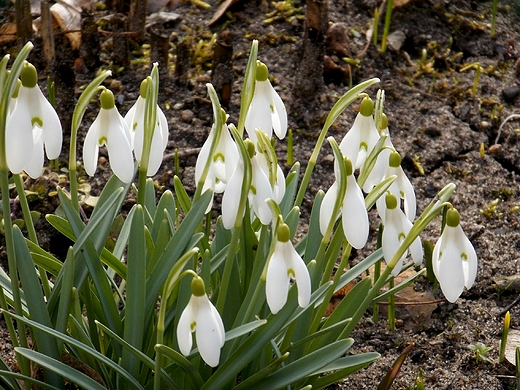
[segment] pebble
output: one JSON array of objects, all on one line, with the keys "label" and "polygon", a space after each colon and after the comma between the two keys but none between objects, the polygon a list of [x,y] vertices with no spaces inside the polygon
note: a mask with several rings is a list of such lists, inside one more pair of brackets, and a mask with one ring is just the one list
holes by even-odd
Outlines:
[{"label": "pebble", "polygon": [[194,115],[193,111],[189,110],[184,110],[182,111],[181,112],[181,120],[186,123],[190,123],[193,121]]},{"label": "pebble", "polygon": [[393,32],[389,35],[387,39],[388,47],[397,52],[400,50],[406,38],[405,33],[399,30]]},{"label": "pebble", "polygon": [[520,87],[518,86],[511,86],[513,87],[508,87],[503,89],[502,93],[504,100],[508,103],[512,103],[520,92]]}]

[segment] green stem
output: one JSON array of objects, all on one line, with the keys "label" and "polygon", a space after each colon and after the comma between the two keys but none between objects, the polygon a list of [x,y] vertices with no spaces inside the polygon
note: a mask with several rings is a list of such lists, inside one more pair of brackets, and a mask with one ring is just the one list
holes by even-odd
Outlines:
[{"label": "green stem", "polygon": [[[20,174],[13,174],[14,179],[18,196],[24,217],[24,219],[28,234],[30,240],[34,243],[38,245],[38,241],[34,224],[31,213],[25,193],[24,186]],[[49,281],[45,269],[39,266],[38,269],[44,292],[47,299],[51,296],[51,290]]]},{"label": "green stem", "polygon": [[[388,299],[388,322],[389,330],[391,331],[395,331],[395,296],[393,293]],[[394,286],[394,278],[389,279],[389,289],[392,289]]]},{"label": "green stem", "polygon": [[139,175],[138,182],[138,198],[137,200],[138,204],[145,208],[146,189],[147,173],[147,168],[145,167],[139,166],[138,177]]},{"label": "green stem", "polygon": [[228,290],[227,287],[231,278],[232,269],[235,262],[235,255],[236,249],[238,245],[241,231],[241,227],[236,226],[234,227],[228,250],[227,255],[224,266],[224,269],[221,281],[216,305],[216,309],[221,313],[225,312],[223,311],[224,307]]},{"label": "green stem", "polygon": [[392,12],[393,4],[393,0],[388,0],[385,17],[385,23],[383,33],[381,49],[382,53],[386,53],[387,39],[389,32],[391,21]]}]

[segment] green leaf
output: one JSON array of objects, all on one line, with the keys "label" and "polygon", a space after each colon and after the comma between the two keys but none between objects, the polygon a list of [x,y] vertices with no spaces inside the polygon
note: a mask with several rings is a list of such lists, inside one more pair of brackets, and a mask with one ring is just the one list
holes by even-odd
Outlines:
[{"label": "green leaf", "polygon": [[235,390],[244,390],[249,389],[249,387],[259,382],[276,370],[279,369],[282,364],[286,361],[290,354],[286,353],[273,361],[264,368],[246,379],[232,389]]},{"label": "green leaf", "polygon": [[155,242],[158,236],[162,231],[162,222],[165,216],[164,213],[168,214],[172,220],[175,219],[175,212],[176,206],[174,196],[170,190],[166,190],[162,195],[157,205],[156,211],[153,218],[153,222],[151,230],[152,236]]},{"label": "green leaf", "polygon": [[330,364],[341,357],[353,344],[353,339],[346,339],[337,341],[329,345],[311,353],[285,366],[267,377],[257,384],[249,387],[249,390],[280,389],[300,381],[313,373]]},{"label": "green leaf", "polygon": [[[31,383],[37,386],[35,387],[38,388],[55,390],[59,390],[59,388],[25,375],[18,373],[13,372],[6,369],[2,369],[4,370],[0,370],[0,378],[5,381],[8,381],[11,386],[9,387],[12,389],[22,390],[22,389],[16,380],[17,379],[26,383]],[[2,385],[1,381],[0,385]]]},{"label": "green leaf", "polygon": [[204,382],[197,369],[182,355],[180,353],[165,345],[157,344],[154,349],[159,353],[170,359],[180,367],[187,376],[188,377],[184,379],[188,379],[191,388],[200,388]]},{"label": "green leaf", "polygon": [[14,318],[26,324],[31,327],[42,331],[65,343],[71,347],[80,350],[93,357],[100,364],[105,365],[125,379],[133,384],[134,388],[142,389],[144,390],[137,380],[131,376],[118,364],[91,347],[69,336],[31,320],[6,311],[2,309],[0,310],[5,316]]},{"label": "green leaf", "polygon": [[71,309],[71,301],[74,277],[74,252],[72,248],[69,248],[66,259],[63,266],[64,270],[63,275],[63,282],[61,288],[60,298],[56,320],[56,330],[65,333],[69,316],[69,313]]},{"label": "green leaf", "polygon": [[343,274],[340,278],[339,282],[335,288],[334,292],[336,292],[355,279],[367,270],[378,261],[383,258],[382,250],[383,249],[379,248],[367,257]]},{"label": "green leaf", "polygon": [[84,388],[91,390],[106,390],[106,387],[100,384],[90,377],[59,361],[36,351],[20,347],[14,349],[19,354],[29,359],[35,363],[64,377]]},{"label": "green leaf", "polygon": [[13,379],[17,379],[17,377],[13,375],[22,375],[17,373],[13,373],[10,368],[6,363],[0,355],[0,377],[4,382],[5,385],[9,384],[11,389],[19,390],[23,390],[22,389],[19,383],[15,380]]},{"label": "green leaf", "polygon": [[[312,389],[321,389],[338,382],[358,371],[379,358],[381,354],[374,352],[354,355],[341,358],[329,365],[324,367],[313,374],[318,375],[317,379],[311,379]],[[321,375],[328,372],[333,372],[323,376]]]},{"label": "green leaf", "polygon": [[[145,331],[144,326],[145,316],[143,315],[145,308],[146,278],[146,260],[145,231],[144,214],[142,206],[138,204],[134,206],[135,212],[132,222],[128,246],[127,261],[127,277],[124,334],[125,341],[138,349],[142,349],[144,338],[151,333]],[[138,377],[139,367],[139,361],[131,354],[127,350],[123,350],[121,365],[134,377]]]},{"label": "green leaf", "polygon": [[300,163],[296,162],[292,167],[288,174],[286,178],[286,190],[283,198],[279,206],[284,220],[286,216],[293,207],[294,201],[296,194],[298,186],[298,180],[300,172]]},{"label": "green leaf", "polygon": [[192,203],[182,183],[179,178],[175,175],[173,182],[174,180],[174,187],[176,196],[179,203],[184,212],[187,213],[189,212],[192,206]]},{"label": "green leaf", "polygon": [[33,242],[28,239],[25,239],[31,253],[32,258],[37,266],[41,267],[52,274],[52,275],[57,276],[59,273],[63,264],[63,263],[51,254],[42,249],[39,245]]},{"label": "green leaf", "polygon": [[[52,325],[42,291],[40,281],[36,273],[36,270],[23,236],[18,227],[13,226],[13,236],[15,251],[15,255],[17,259],[18,271],[27,302],[30,317],[45,326],[51,327]],[[54,358],[59,359],[60,354],[55,340],[47,334],[37,331],[34,332],[38,349],[47,355]],[[45,378],[47,382],[59,387],[63,386],[62,380],[51,372],[44,370]]]}]

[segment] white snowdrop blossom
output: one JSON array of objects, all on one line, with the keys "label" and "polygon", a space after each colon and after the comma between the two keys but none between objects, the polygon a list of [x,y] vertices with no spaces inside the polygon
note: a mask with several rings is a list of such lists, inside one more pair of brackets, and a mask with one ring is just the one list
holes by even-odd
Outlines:
[{"label": "white snowdrop blossom", "polygon": [[273,87],[268,79],[268,71],[267,66],[259,61],[257,61],[255,87],[253,97],[245,119],[245,127],[250,139],[257,145],[257,137],[255,133],[255,129],[261,129],[271,139],[273,130],[279,139],[283,139],[287,131],[287,114],[286,109],[280,97]]},{"label": "white snowdrop blossom", "polygon": [[[387,264],[391,261],[401,244],[409,233],[413,225],[410,221],[404,214],[397,204],[397,197],[391,193],[387,193],[385,198],[386,206],[386,213],[384,221],[384,226],[382,236],[382,246],[383,256]],[[412,243],[408,249],[400,258],[391,273],[394,277],[398,275],[402,268],[403,262],[407,255],[408,251],[410,252],[415,264],[419,266],[423,258],[423,247],[419,236]]]},{"label": "white snowdrop blossom", "polygon": [[[203,193],[206,189],[210,189],[217,193],[223,193],[239,161],[239,155],[237,146],[235,142],[232,138],[227,124],[223,124],[219,133],[213,124],[207,139],[201,149],[198,156],[195,168],[195,180],[198,185],[203,173],[206,164],[210,164],[207,176],[203,185]],[[210,156],[211,146],[217,136],[218,138],[216,147],[212,156]]]},{"label": "white snowdrop blossom", "polygon": [[[368,194],[372,189],[385,179],[385,175],[387,170],[389,158],[391,151],[395,149],[392,143],[388,127],[388,120],[386,114],[382,113],[382,124],[381,137],[386,137],[381,151],[378,155],[375,163],[372,169],[368,175],[363,186],[363,191]],[[363,173],[363,169],[367,166],[363,164],[360,169],[360,174]]]},{"label": "white snowdrop blossom", "polygon": [[339,146],[343,154],[353,162],[354,169],[360,168],[364,163],[368,155],[374,147],[378,140],[379,136],[372,113],[374,109],[374,103],[369,97],[365,97],[362,101],[359,112],[352,127],[343,138]]},{"label": "white snowdrop blossom", "polygon": [[20,79],[17,80],[17,85],[13,94],[9,102],[8,117],[11,115],[18,101],[18,97],[20,89],[20,88],[22,84]]},{"label": "white snowdrop blossom", "polygon": [[[141,83],[140,90],[140,95],[137,100],[124,117],[130,131],[130,142],[133,149],[136,160],[140,162],[143,154],[144,134],[144,127],[146,100],[146,94],[148,78]],[[163,112],[157,104],[156,115],[156,123],[152,137],[150,153],[147,170],[147,176],[152,176],[156,174],[162,163],[164,151],[168,142],[168,127],[167,120]]]},{"label": "white snowdrop blossom", "polygon": [[258,153],[254,156],[258,164],[258,165],[269,179],[270,184],[272,188],[273,196],[273,200],[279,204],[283,199],[285,192],[286,188],[285,177],[281,168],[277,162],[272,173],[268,161],[263,153]]},{"label": "white snowdrop blossom", "polygon": [[120,114],[115,106],[114,97],[113,93],[109,89],[104,89],[100,95],[100,112],[89,129],[85,138],[83,149],[83,160],[85,170],[89,176],[93,176],[97,168],[99,147],[105,145],[107,148],[111,167],[115,175],[124,183],[131,183],[134,173],[134,164],[130,139],[130,134],[128,126]]},{"label": "white snowdrop blossom", "polygon": [[213,305],[206,294],[203,280],[199,277],[195,277],[191,282],[192,295],[188,304],[180,316],[177,328],[177,339],[180,351],[186,356],[190,354],[192,348],[193,342],[191,333],[195,332],[197,347],[202,358],[209,366],[215,367],[219,364],[220,356],[220,351],[225,342],[225,331],[223,323],[219,313]]},{"label": "white snowdrop blossom", "polygon": [[471,288],[475,280],[477,273],[477,258],[475,249],[465,234],[460,224],[460,213],[455,209],[451,209],[447,211],[446,220],[446,224],[440,238],[434,248],[432,259],[432,265],[434,273],[447,300],[454,303],[462,293],[464,288]]},{"label": "white snowdrop blossom", "polygon": [[48,159],[57,159],[61,151],[62,141],[62,128],[57,113],[42,93],[37,83],[38,78],[36,68],[31,64],[25,61],[20,75],[21,81],[16,99],[16,103],[9,116],[6,125],[6,158],[9,169],[16,174],[24,171],[33,178],[40,176],[44,161],[44,149]]},{"label": "white snowdrop blossom", "polygon": [[277,239],[274,250],[269,260],[266,277],[266,296],[268,305],[272,313],[276,314],[282,309],[286,302],[291,279],[295,280],[298,291],[298,303],[300,307],[304,308],[310,303],[311,287],[311,283],[309,273],[303,260],[297,252],[290,240],[290,231],[289,226],[283,223],[278,226],[277,235]]},{"label": "white snowdrop blossom", "polygon": [[[355,249],[361,249],[366,244],[369,233],[369,222],[364,199],[362,192],[356,181],[353,171],[352,162],[346,157],[347,178],[346,179],[347,183],[346,190],[341,207],[343,231],[346,239]],[[335,220],[335,216],[332,215],[338,194],[338,178],[326,193],[321,204],[319,221],[321,234],[325,235],[330,221]],[[337,179],[338,170],[335,164],[335,173]]]},{"label": "white snowdrop blossom", "polygon": [[[394,151],[390,153],[388,166],[384,178],[387,178],[395,174],[396,178],[389,188],[388,191],[397,197],[398,200],[402,201],[405,214],[410,221],[414,221],[416,214],[416,198],[414,189],[410,181],[404,172],[401,166],[401,158],[398,152]],[[386,203],[384,197],[380,197],[376,202],[376,206],[381,219],[384,221],[386,213]]]},{"label": "white snowdrop blossom", "polygon": [[[273,189],[267,175],[261,166],[260,159],[256,153],[252,141],[246,139],[246,143],[250,155],[252,172],[251,173],[251,181],[248,193],[248,199],[253,212],[259,219],[262,224],[266,225],[270,223],[272,218],[272,213],[266,201],[268,199],[274,199]],[[235,224],[239,207],[238,206],[242,191],[244,176],[244,162],[240,159],[224,193],[222,200],[222,218],[223,226],[227,229],[231,229]]]}]

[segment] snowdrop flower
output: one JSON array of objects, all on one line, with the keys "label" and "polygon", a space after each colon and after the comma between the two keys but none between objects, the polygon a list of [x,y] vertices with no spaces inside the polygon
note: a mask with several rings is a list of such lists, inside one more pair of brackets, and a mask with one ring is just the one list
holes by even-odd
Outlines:
[{"label": "snowdrop flower", "polygon": [[191,333],[195,332],[198,350],[203,360],[211,367],[216,367],[219,363],[220,355],[220,351],[224,344],[225,340],[225,329],[221,318],[218,312],[211,302],[206,294],[203,280],[199,277],[195,277],[192,281],[191,285],[192,295],[188,304],[180,316],[177,328],[177,338],[180,351],[186,356],[190,354],[193,342]]},{"label": "snowdrop flower", "polygon": [[[342,224],[345,237],[352,246],[357,249],[363,248],[367,241],[369,233],[369,222],[363,195],[354,177],[352,163],[347,157],[345,160],[347,173],[347,185],[341,208],[342,218]],[[329,189],[323,199],[320,210],[320,230],[323,236],[326,232],[330,221],[335,220],[335,216],[332,215],[339,190],[337,182],[338,178]],[[337,179],[338,170],[335,164],[335,174]]]},{"label": "snowdrop flower", "polygon": [[340,148],[343,154],[352,161],[355,169],[360,168],[364,163],[367,157],[379,139],[379,134],[376,127],[374,119],[372,115],[374,108],[374,103],[369,97],[365,97],[362,101],[360,111],[357,116],[352,127],[344,137],[340,144]]},{"label": "snowdrop flower", "polygon": [[476,252],[460,225],[460,213],[455,209],[451,209],[447,211],[446,222],[443,233],[434,248],[432,259],[432,267],[441,288],[446,298],[452,303],[456,301],[461,294],[464,288],[471,288],[475,280],[477,272],[477,259]]},{"label": "snowdrop flower", "polygon": [[[384,227],[382,235],[382,244],[383,256],[387,264],[391,261],[401,244],[409,233],[413,225],[398,206],[397,197],[391,193],[388,193],[385,198],[386,206],[386,213],[384,221]],[[423,252],[421,240],[418,236],[398,261],[391,273],[395,278],[400,272],[405,258],[409,250],[416,265],[418,265],[422,262]]]},{"label": "snowdrop flower", "polygon": [[20,88],[22,84],[19,78],[17,81],[17,85],[13,94],[12,98],[10,99],[8,112],[8,116],[10,116],[16,106],[18,99]]},{"label": "snowdrop flower", "polygon": [[107,89],[103,89],[100,96],[100,102],[101,106],[99,114],[89,129],[85,138],[83,149],[83,158],[85,170],[89,176],[94,176],[97,167],[99,147],[104,145],[107,147],[111,166],[114,173],[122,182],[129,183],[132,181],[134,173],[134,165],[130,140],[130,133],[127,125],[115,106],[114,97],[113,93]]},{"label": "snowdrop flower", "polygon": [[279,139],[283,139],[287,131],[287,115],[285,107],[280,97],[273,87],[268,79],[268,70],[266,65],[257,60],[255,87],[253,97],[245,119],[245,127],[250,139],[256,144],[257,140],[255,129],[260,129],[264,132],[271,138],[273,130]]},{"label": "snowdrop flower", "polygon": [[266,277],[266,295],[268,306],[273,314],[278,313],[286,303],[291,279],[295,280],[298,291],[298,305],[303,308],[309,304],[311,292],[311,283],[309,274],[306,265],[293,246],[290,240],[290,229],[284,222],[278,226],[277,235],[277,239],[274,250],[269,260]]},{"label": "snowdrop flower", "polygon": [[[390,135],[388,127],[388,121],[387,117],[383,112],[382,117],[382,125],[381,136],[386,136],[381,152],[378,154],[376,162],[372,169],[368,175],[366,180],[363,186],[363,191],[368,194],[372,189],[385,179],[385,176],[388,165],[389,158],[391,151],[395,149],[391,141]],[[362,165],[361,170],[361,174],[366,166],[367,165]]]},{"label": "snowdrop flower", "polygon": [[16,174],[26,171],[29,176],[36,179],[41,173],[44,161],[44,148],[48,159],[57,159],[61,151],[62,141],[62,128],[57,114],[53,107],[45,98],[37,84],[37,71],[32,64],[25,62],[20,75],[21,81],[15,105],[8,119],[6,126],[6,159],[10,170]]},{"label": "snowdrop flower", "polygon": [[[251,182],[248,194],[248,198],[254,213],[259,219],[262,224],[266,225],[270,223],[272,218],[272,214],[266,200],[274,198],[273,190],[268,177],[260,165],[253,143],[249,140],[245,140],[251,160]],[[235,224],[237,218],[238,208],[238,203],[240,199],[243,185],[244,175],[244,162],[240,159],[225,191],[222,200],[222,218],[223,226],[227,229],[231,229]]]},{"label": "snowdrop flower", "polygon": [[[209,170],[203,186],[203,192],[207,189],[211,189],[216,193],[223,193],[239,161],[239,154],[237,146],[232,138],[229,130],[226,124],[223,124],[219,133],[213,124],[206,141],[200,151],[197,160],[195,170],[195,180],[198,185],[206,164],[210,164]],[[216,148],[212,156],[210,156],[211,148],[213,142],[216,137],[218,137]]]},{"label": "snowdrop flower", "polygon": [[[414,188],[401,167],[401,158],[398,152],[393,151],[390,154],[386,173],[384,177],[396,176],[396,178],[389,188],[388,191],[396,196],[398,200],[402,200],[405,214],[410,221],[414,221],[416,214],[416,200]],[[381,218],[384,222],[385,215],[386,203],[384,198],[380,197],[376,202],[376,207]]]},{"label": "snowdrop flower", "polygon": [[[142,81],[140,88],[140,95],[135,103],[126,114],[124,118],[130,130],[131,142],[135,157],[137,161],[141,161],[143,152],[144,136],[144,126],[146,99],[147,84],[151,78],[148,78]],[[167,120],[162,110],[157,105],[156,116],[156,124],[153,133],[147,171],[147,176],[153,176],[158,171],[163,159],[163,154],[168,142],[168,127]]]},{"label": "snowdrop flower", "polygon": [[[258,165],[269,179],[270,184],[272,188],[272,198],[278,204],[282,201],[285,194],[286,187],[285,182],[285,177],[281,168],[277,162],[275,167],[271,167],[267,159],[263,153],[257,153],[254,157]],[[271,172],[271,170],[275,171],[277,172]]]}]

